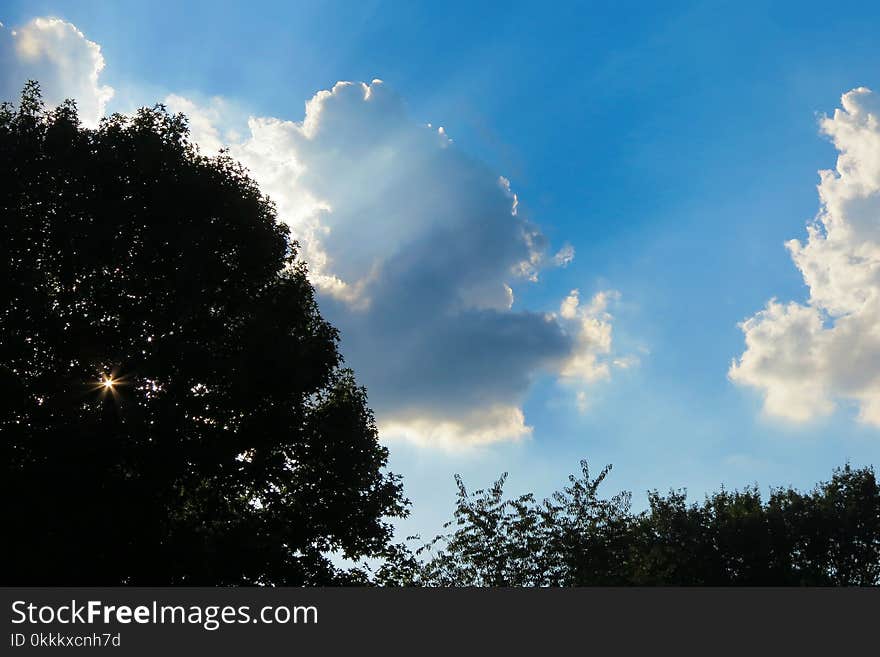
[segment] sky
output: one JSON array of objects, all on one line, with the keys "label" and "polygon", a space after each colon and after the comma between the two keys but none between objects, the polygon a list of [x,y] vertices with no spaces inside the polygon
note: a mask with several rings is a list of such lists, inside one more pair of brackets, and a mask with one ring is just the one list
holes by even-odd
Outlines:
[{"label": "sky", "polygon": [[206,153],[225,146],[251,170],[299,241],[325,316],[341,329],[343,355],[367,387],[393,470],[401,474],[414,511],[399,533],[431,536],[452,513],[456,472],[474,489],[509,471],[508,491],[550,495],[585,458],[597,469],[613,463],[606,491],[633,490],[635,506],[644,506],[647,489],[687,488],[693,500],[720,487],[791,485],[807,489],[846,461],[858,466],[880,462],[880,200],[880,96],[880,41],[876,38],[880,7],[867,3],[637,2],[592,3],[214,2],[59,2],[6,0],[0,10],[0,93],[14,101],[25,79],[40,79],[47,101],[76,97],[84,122],[158,102],[189,115],[193,137]]}]

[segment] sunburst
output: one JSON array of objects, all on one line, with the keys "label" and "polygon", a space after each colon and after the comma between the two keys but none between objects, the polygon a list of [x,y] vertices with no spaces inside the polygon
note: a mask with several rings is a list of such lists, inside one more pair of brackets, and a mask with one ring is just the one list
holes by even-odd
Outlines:
[{"label": "sunburst", "polygon": [[93,389],[99,392],[102,396],[108,394],[116,397],[118,392],[118,388],[126,383],[125,377],[119,374],[115,371],[104,372],[99,375],[96,383],[94,384]]}]

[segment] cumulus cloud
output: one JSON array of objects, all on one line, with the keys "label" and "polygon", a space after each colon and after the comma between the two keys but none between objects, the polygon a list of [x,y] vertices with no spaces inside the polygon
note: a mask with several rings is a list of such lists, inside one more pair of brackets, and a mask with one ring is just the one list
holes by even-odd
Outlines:
[{"label": "cumulus cloud", "polygon": [[842,95],[842,108],[821,120],[821,131],[830,137],[839,152],[835,171],[820,171],[819,193],[821,208],[814,222],[808,226],[806,244],[794,239],[786,245],[810,292],[806,304],[770,301],[765,309],[741,324],[747,347],[739,361],[734,361],[728,374],[734,382],[758,388],[763,392],[765,413],[800,423],[832,413],[841,401],[857,404],[861,421],[880,427],[880,227],[880,99],[867,88],[859,88]]},{"label": "cumulus cloud", "polygon": [[[222,97],[200,100],[172,93],[163,100],[170,110],[187,114],[193,139],[210,155],[225,147],[246,166],[292,229],[319,295],[323,314],[341,330],[343,354],[369,392],[383,436],[449,447],[519,439],[531,433],[521,406],[533,381],[539,376],[556,376],[584,400],[587,387],[608,378],[613,370],[636,362],[613,354],[611,305],[618,293],[600,292],[584,305],[575,289],[556,313],[515,308],[515,289],[538,280],[545,267],[566,267],[574,257],[574,248],[566,243],[553,255],[540,228],[525,216],[510,182],[458,149],[444,129],[412,120],[403,101],[379,79],[368,83],[341,82],[308,100],[302,120],[254,116],[239,126],[240,110]],[[87,122],[96,123],[114,90],[98,83],[104,64],[99,45],[89,41],[73,25],[57,19],[36,19],[18,30],[0,29],[0,53],[13,64],[0,73],[6,94],[15,96],[26,78],[40,79],[49,103],[75,97]]]},{"label": "cumulus cloud", "polygon": [[[531,383],[542,374],[556,376],[578,390],[609,377],[613,369],[634,364],[632,360],[613,355],[610,304],[617,300],[616,292],[601,292],[582,307],[577,289],[564,301],[558,313],[514,310],[514,287],[537,280],[544,266],[566,266],[575,254],[567,244],[554,256],[547,256],[548,242],[539,228],[522,214],[510,183],[456,148],[444,129],[412,121],[402,100],[378,79],[369,84],[342,82],[308,100],[303,121],[251,117],[246,139],[229,144],[231,154],[245,163],[278,206],[280,216],[293,227],[321,298],[323,313],[342,330],[344,354],[368,389],[383,435],[435,445],[477,444],[521,438],[530,434],[521,405]],[[213,110],[169,98],[168,105],[189,111],[196,139],[216,149],[218,134]]]},{"label": "cumulus cloud", "polygon": [[560,373],[563,377],[580,381],[591,382],[609,378],[611,362],[602,358],[611,353],[612,341],[612,331],[611,316],[607,311],[609,302],[620,297],[616,291],[605,291],[597,293],[586,307],[580,307],[579,290],[574,289],[563,301],[560,307],[560,316],[574,324],[573,334],[577,347],[563,366]]},{"label": "cumulus cloud", "polygon": [[104,113],[106,105],[115,92],[111,87],[100,84],[99,77],[104,67],[104,59],[99,45],[89,40],[72,24],[57,18],[36,18],[16,30],[0,24],[0,94],[3,100],[16,101],[26,81],[31,78],[40,81],[46,103],[53,106],[70,97],[77,101],[81,119],[85,125],[95,126]]}]

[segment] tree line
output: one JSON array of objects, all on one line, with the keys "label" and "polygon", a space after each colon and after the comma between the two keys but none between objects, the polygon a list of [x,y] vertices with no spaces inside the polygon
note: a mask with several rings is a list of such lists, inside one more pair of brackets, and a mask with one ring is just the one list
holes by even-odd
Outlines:
[{"label": "tree line", "polygon": [[569,485],[540,502],[532,493],[508,499],[504,494],[505,475],[487,489],[470,492],[457,476],[458,494],[453,519],[445,525],[448,530],[422,546],[399,545],[393,557],[377,571],[377,581],[383,584],[429,586],[614,586],[626,585],[727,586],[872,586],[880,584],[880,489],[873,467],[853,468],[849,465],[834,470],[830,479],[803,493],[789,486],[773,489],[765,501],[756,485],[740,490],[713,492],[700,502],[688,502],[685,490],[648,493],[648,509],[633,513],[629,491],[603,498],[599,488],[611,470],[609,465],[592,478],[586,460],[581,462],[581,474],[569,478]]}]

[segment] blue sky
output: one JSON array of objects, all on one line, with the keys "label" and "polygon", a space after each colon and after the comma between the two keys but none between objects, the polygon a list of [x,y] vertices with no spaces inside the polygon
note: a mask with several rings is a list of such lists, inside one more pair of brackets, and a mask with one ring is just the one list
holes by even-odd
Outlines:
[{"label": "blue sky", "polygon": [[[638,363],[583,386],[587,409],[579,411],[572,387],[544,369],[529,370],[529,386],[515,395],[532,435],[454,450],[403,440],[390,441],[392,468],[403,474],[415,511],[401,531],[431,534],[450,514],[455,491],[451,474],[459,471],[471,486],[483,485],[508,470],[510,491],[552,492],[584,457],[596,466],[614,463],[609,489],[632,489],[640,506],[647,488],[687,487],[695,497],[720,486],[787,484],[808,487],[848,460],[857,465],[880,462],[880,427],[857,418],[859,394],[844,371],[826,374],[838,410],[797,421],[762,412],[761,384],[776,374],[758,368],[739,386],[727,378],[732,359],[742,357],[746,344],[738,324],[762,310],[771,298],[805,304],[811,290],[783,244],[792,238],[807,241],[806,225],[820,209],[817,170],[834,168],[839,148],[820,132],[820,119],[841,106],[841,95],[857,87],[880,88],[880,8],[867,3],[570,3],[475,3],[331,2],[309,3],[17,2],[5,2],[0,19],[9,30],[40,16],[62,17],[99,46],[106,63],[99,80],[116,91],[107,109],[124,110],[174,94],[206,107],[213,96],[225,99],[237,130],[246,115],[303,121],[305,101],[340,80],[383,80],[414,122],[443,126],[458,154],[430,171],[451,177],[453,168],[506,176],[519,202],[517,215],[539,225],[553,252],[569,242],[577,255],[567,267],[545,266],[536,282],[516,281],[512,311],[555,312],[571,289],[580,289],[582,307],[601,290],[617,290],[621,297],[611,305],[615,355],[637,355]],[[442,413],[471,413],[478,404],[450,401]],[[327,299],[328,313],[346,326],[341,301]],[[805,363],[800,377],[826,377]],[[864,359],[859,376],[870,376],[870,358]]]}]

